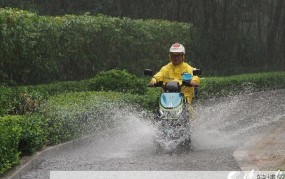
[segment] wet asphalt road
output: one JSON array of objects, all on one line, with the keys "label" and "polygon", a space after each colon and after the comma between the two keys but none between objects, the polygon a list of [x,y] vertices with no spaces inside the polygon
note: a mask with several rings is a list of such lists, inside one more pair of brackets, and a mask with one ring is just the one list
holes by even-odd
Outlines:
[{"label": "wet asphalt road", "polygon": [[31,171],[22,176],[22,179],[41,178],[49,178],[49,171],[73,171],[77,170],[92,171],[121,171],[132,170],[139,171],[160,170],[213,171],[231,171],[240,170],[232,155],[235,150],[253,136],[270,130],[273,126],[277,124],[280,118],[285,115],[285,90],[277,90],[268,92],[252,93],[242,96],[238,96],[216,99],[212,99],[204,103],[195,104],[196,116],[196,120],[193,125],[192,140],[192,151],[173,155],[162,153],[157,154],[155,148],[153,141],[156,129],[147,119],[143,119],[139,114],[133,113],[128,114],[124,113],[114,116],[122,121],[121,126],[97,136],[90,143],[73,147],[64,151],[60,151],[55,154],[41,159],[40,164]]},{"label": "wet asphalt road", "polygon": [[113,138],[108,137],[95,140],[88,144],[79,146],[57,153],[56,154],[43,159],[41,163],[33,170],[21,178],[49,178],[49,171],[54,171],[58,170],[65,171],[83,171],[90,170],[95,171],[99,170],[108,171],[125,171],[129,170],[140,171],[161,170],[165,171],[174,170],[187,170],[185,171],[194,170],[200,171],[207,170],[213,171],[220,170],[240,170],[238,166],[231,155],[234,150],[229,148],[221,149],[217,149],[193,150],[188,153],[172,154],[173,155],[162,153],[157,154],[155,151],[155,146],[148,143],[144,143],[140,146],[136,146],[130,145],[129,141],[127,141],[116,144],[113,140],[118,138],[122,139],[127,136],[116,136]]}]

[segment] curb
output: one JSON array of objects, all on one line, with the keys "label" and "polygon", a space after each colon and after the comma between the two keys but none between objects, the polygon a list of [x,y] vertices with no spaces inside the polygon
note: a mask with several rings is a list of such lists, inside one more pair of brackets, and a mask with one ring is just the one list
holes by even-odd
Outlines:
[{"label": "curb", "polygon": [[0,178],[7,179],[20,179],[22,175],[31,170],[41,162],[40,158],[42,158],[48,155],[51,155],[56,153],[57,152],[73,147],[83,144],[91,142],[92,139],[96,136],[98,136],[98,134],[95,134],[87,136],[77,139],[75,139],[71,141],[54,146],[48,147],[38,152],[32,156],[25,156],[21,158],[20,164],[7,171],[8,172],[1,177]]},{"label": "curb", "polygon": [[[247,142],[242,146],[237,149],[233,154],[233,156],[242,171],[252,171],[250,170],[259,171],[264,170],[264,167],[269,167],[268,164],[268,159],[274,161],[272,162],[271,163],[271,170],[277,170],[278,168],[279,167],[273,168],[272,167],[276,162],[277,161],[273,158],[276,157],[272,153],[277,150],[274,148],[274,144],[277,142],[271,139],[281,138],[278,136],[282,130],[280,130],[285,128],[285,118],[284,116],[279,119],[278,124],[274,124],[272,130],[266,133],[253,137]],[[281,155],[281,157],[285,158],[285,153]],[[285,150],[285,147],[284,149],[281,150]]]},{"label": "curb", "polygon": [[250,152],[255,145],[265,137],[265,135],[259,136],[261,135],[254,137],[253,137],[247,142],[242,146],[237,149],[233,154],[233,156],[238,165],[242,171],[250,171],[252,170],[259,171],[259,170],[251,159],[249,155]]}]

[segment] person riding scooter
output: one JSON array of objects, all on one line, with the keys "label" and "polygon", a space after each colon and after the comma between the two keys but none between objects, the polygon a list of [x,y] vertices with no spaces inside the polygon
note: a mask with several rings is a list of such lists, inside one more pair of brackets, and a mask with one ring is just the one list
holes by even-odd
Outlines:
[{"label": "person riding scooter", "polygon": [[182,83],[182,79],[181,75],[184,73],[188,73],[192,75],[193,75],[193,72],[194,68],[185,62],[184,63],[185,57],[185,49],[183,45],[179,43],[175,43],[170,47],[169,54],[170,62],[166,65],[161,68],[159,72],[154,75],[150,82],[151,85],[155,85],[156,83],[163,82],[163,85],[164,84],[170,81],[175,81],[179,82],[180,85],[184,85],[181,91],[183,93],[187,103],[191,105],[192,101],[192,98],[195,96],[194,87],[198,87],[200,84],[200,78],[197,76],[193,76],[189,84],[186,84]]}]

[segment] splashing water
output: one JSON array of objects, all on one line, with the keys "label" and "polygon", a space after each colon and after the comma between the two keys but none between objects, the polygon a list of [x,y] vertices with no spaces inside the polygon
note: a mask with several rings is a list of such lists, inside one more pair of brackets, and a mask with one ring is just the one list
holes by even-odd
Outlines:
[{"label": "splashing water", "polygon": [[113,116],[108,115],[108,122],[112,121],[115,125],[111,128],[105,131],[98,136],[99,140],[95,140],[92,144],[98,151],[99,157],[110,158],[121,158],[127,157],[138,154],[149,153],[153,148],[153,143],[155,135],[157,130],[150,119],[145,117],[147,112],[143,111],[139,111],[131,106],[127,106],[123,108],[113,108]]},{"label": "splashing water", "polygon": [[[193,149],[198,150],[224,148],[231,148],[236,147],[246,142],[252,137],[261,133],[268,132],[285,114],[285,90],[279,90],[275,91],[263,92],[219,98],[208,99],[206,103],[200,102],[194,103],[195,116],[195,120],[191,127],[191,137]],[[157,126],[153,125],[151,117],[153,115],[146,115],[147,112],[139,110],[130,106],[127,106],[123,108],[113,109],[113,116],[108,115],[108,120],[115,123],[114,128],[108,132],[108,138],[106,138],[108,145],[111,151],[106,151],[106,156],[113,157],[120,157],[137,153],[146,153],[154,150],[155,146],[154,141],[159,132]],[[172,143],[169,141],[162,141],[165,147],[171,147]],[[113,155],[109,153],[113,151]]]},{"label": "splashing water", "polygon": [[216,99],[214,98],[210,100],[205,104],[200,103],[195,105],[196,116],[196,120],[192,127],[192,134],[193,144],[196,149],[207,149],[216,148],[235,147],[247,141],[251,137],[265,132],[269,132],[276,122],[282,119],[281,118],[285,116],[285,90],[276,90],[278,91],[273,91],[254,93]]}]

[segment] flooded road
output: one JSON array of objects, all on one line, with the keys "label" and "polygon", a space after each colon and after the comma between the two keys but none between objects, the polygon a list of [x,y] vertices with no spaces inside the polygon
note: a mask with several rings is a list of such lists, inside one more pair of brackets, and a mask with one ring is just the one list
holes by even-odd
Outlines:
[{"label": "flooded road", "polygon": [[83,145],[73,147],[56,153],[41,159],[41,163],[31,171],[22,176],[22,179],[41,178],[49,178],[49,171],[125,171],[129,170],[136,171],[164,170],[207,171],[231,171],[240,170],[232,155],[233,152],[252,137],[264,133],[269,132],[285,114],[285,90],[277,90],[268,92],[252,93],[245,95],[213,99],[194,104],[196,119],[192,127],[192,150],[188,153],[183,153],[170,155],[162,153],[157,154],[155,146],[153,142],[157,128],[139,112],[124,110],[120,110],[114,117],[119,123],[118,127],[104,132],[97,136],[91,141]]}]

